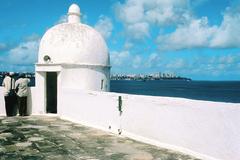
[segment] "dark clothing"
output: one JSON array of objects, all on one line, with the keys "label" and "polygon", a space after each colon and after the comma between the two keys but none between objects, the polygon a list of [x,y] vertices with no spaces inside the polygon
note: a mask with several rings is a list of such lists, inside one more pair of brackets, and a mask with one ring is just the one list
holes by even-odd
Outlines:
[{"label": "dark clothing", "polygon": [[[14,78],[10,77],[12,76],[6,75],[2,83],[2,86],[4,86],[4,95],[5,103],[6,115],[9,116],[16,116],[17,112],[16,99],[16,94],[14,93],[15,86],[15,82]],[[11,92],[12,90],[13,92]]]},{"label": "dark clothing", "polygon": [[6,115],[9,116],[16,116],[17,114],[17,108],[16,103],[17,99],[16,101],[16,96],[4,96],[5,102]]},{"label": "dark clothing", "polygon": [[18,95],[18,100],[19,114],[21,116],[27,116],[28,115],[27,112],[27,97],[26,96],[22,97],[19,97]]}]

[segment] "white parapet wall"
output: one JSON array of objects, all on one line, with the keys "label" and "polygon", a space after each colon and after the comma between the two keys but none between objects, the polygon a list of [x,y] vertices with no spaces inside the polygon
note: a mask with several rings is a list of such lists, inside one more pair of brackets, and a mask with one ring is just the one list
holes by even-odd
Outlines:
[{"label": "white parapet wall", "polygon": [[[217,160],[239,160],[240,154],[240,104],[228,103],[212,102],[179,98],[144,96],[103,92],[83,91],[74,89],[60,88],[58,98],[58,115],[63,118],[97,128],[112,132],[117,134],[121,132],[121,135],[133,138],[144,142],[190,154],[202,159]],[[39,101],[38,94],[35,87],[31,87],[28,103],[30,107],[30,113],[37,114],[41,114],[43,109],[38,107]],[[0,114],[5,116],[3,90],[0,86]],[[120,115],[118,104],[118,97],[122,96],[122,114]]]},{"label": "white parapet wall", "polygon": [[4,96],[3,91],[3,87],[0,87],[0,115],[6,115],[5,106]]},{"label": "white parapet wall", "polygon": [[[212,102],[179,98],[144,96],[131,95],[105,92],[87,92],[70,89],[64,89],[63,88],[58,107],[59,115],[64,118],[79,122],[84,124],[116,133],[120,130],[122,135],[126,136],[145,142],[190,154],[202,159],[239,160],[240,154],[240,104]],[[118,109],[118,96],[122,96],[122,115],[120,116]]]}]

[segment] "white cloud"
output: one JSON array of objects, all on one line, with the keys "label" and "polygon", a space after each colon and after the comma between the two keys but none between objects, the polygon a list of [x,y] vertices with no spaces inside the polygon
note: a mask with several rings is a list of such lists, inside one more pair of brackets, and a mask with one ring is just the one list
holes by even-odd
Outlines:
[{"label": "white cloud", "polygon": [[174,25],[178,22],[180,21],[184,21],[190,17],[190,15],[187,10],[188,6],[188,1],[182,0],[128,0],[124,3],[117,3],[115,6],[116,15],[121,22],[123,23],[125,28],[126,34],[130,39],[137,40],[141,40],[149,36],[149,30],[151,25],[165,26],[166,25]]},{"label": "white cloud", "polygon": [[126,43],[125,41],[124,48],[125,49],[127,50],[133,47],[134,45],[134,44],[128,41]]},{"label": "white cloud", "polygon": [[188,1],[184,0],[127,0],[126,3],[120,4],[122,3],[118,3],[115,8],[116,10],[116,14],[119,19],[126,24],[132,24],[136,23],[149,21],[151,23],[155,23],[159,25],[165,25],[170,23],[168,22],[174,23],[179,21],[179,19],[185,18],[185,14],[189,11],[187,10],[188,6]]},{"label": "white cloud", "polygon": [[66,15],[62,15],[59,19],[57,23],[66,23],[68,20],[68,16]]},{"label": "white cloud", "polygon": [[124,23],[127,24],[132,24],[136,23],[141,22],[144,16],[144,10],[143,5],[141,0],[127,0],[125,4],[117,3],[115,9],[117,17]]},{"label": "white cloud", "polygon": [[125,69],[144,69],[149,68],[160,67],[162,64],[160,60],[161,60],[159,54],[155,53],[150,54],[150,55],[151,56],[147,57],[142,56],[144,55],[138,54],[131,55],[130,52],[125,50],[120,52],[116,51],[110,52],[111,61],[113,68],[118,67],[118,68],[121,67]]},{"label": "white cloud", "polygon": [[211,41],[210,47],[224,48],[233,47],[240,47],[240,27],[240,12],[234,11],[234,13],[232,13],[226,12],[224,15],[223,20],[221,24],[216,33]]},{"label": "white cloud", "polygon": [[111,19],[105,16],[100,16],[100,17],[94,28],[101,33],[102,36],[106,39],[107,39],[111,36],[113,28],[112,22]]},{"label": "white cloud", "polygon": [[132,67],[136,69],[140,67],[142,62],[142,58],[138,55],[136,55],[133,59]]},{"label": "white cloud", "polygon": [[179,22],[182,23],[188,20],[191,16],[190,12],[188,9],[188,5],[187,1],[175,0],[171,0],[173,1],[155,1],[150,5],[155,6],[150,9],[147,9],[145,15],[146,16],[145,19],[152,24],[157,24],[158,26],[175,25],[179,23]]},{"label": "white cloud", "polygon": [[161,63],[159,62],[161,62],[161,58],[160,58],[159,54],[155,53],[151,53],[153,54],[150,54],[145,64],[146,67],[148,68],[155,67],[159,67]]},{"label": "white cloud", "polygon": [[138,23],[137,23],[129,25],[126,28],[126,32],[129,37],[129,38],[137,40],[142,40],[144,38],[149,36],[149,27],[148,23],[142,22]]},{"label": "white cloud", "polygon": [[168,24],[173,21],[175,21],[175,18],[174,13],[172,9],[172,7],[168,7],[161,9],[157,8],[153,10],[150,10],[146,12],[146,18],[149,22],[158,24],[162,25],[163,24]]},{"label": "white cloud", "polygon": [[236,56],[230,55],[225,55],[227,56],[223,56],[219,57],[217,61],[219,62],[217,63],[224,64],[230,64],[235,62],[236,60]]},{"label": "white cloud", "polygon": [[167,34],[163,32],[157,36],[157,44],[160,49],[169,50],[178,50],[192,48],[199,48],[203,47],[210,48],[223,48],[240,47],[240,8],[235,6],[226,8],[225,12],[223,14],[223,20],[220,25],[209,25],[207,17],[200,17],[198,18],[194,16],[192,11],[195,7],[204,4],[209,0],[198,0],[194,1],[184,0],[127,0],[123,3],[118,2],[115,6],[116,15],[119,20],[123,23],[124,28],[124,32],[126,36],[128,41],[135,40],[143,40],[146,38],[153,36],[152,38],[156,39],[156,36],[150,34],[152,29],[157,27],[159,31],[169,26],[176,27],[174,31]]},{"label": "white cloud", "polygon": [[174,61],[168,64],[167,64],[166,68],[171,69],[181,69],[185,67],[186,66],[185,62],[186,63],[184,60],[185,59],[178,59]]},{"label": "white cloud", "polygon": [[68,17],[67,15],[62,15],[58,20],[56,23],[57,24],[66,23],[68,20],[67,21]]},{"label": "white cloud", "polygon": [[26,65],[32,65],[37,61],[37,57],[39,44],[40,39],[35,39],[35,40],[23,42],[21,43],[17,46],[9,51],[9,53],[7,59],[9,62],[9,63],[17,65],[21,64]]},{"label": "white cloud", "polygon": [[209,46],[209,42],[217,31],[217,27],[215,26],[211,27],[208,25],[208,21],[207,17],[204,17],[200,19],[195,19],[191,20],[189,24],[181,25],[179,25],[175,31],[175,32],[165,35],[159,35],[157,38],[157,42],[160,48],[160,49],[167,50],[175,50],[188,48],[205,47]]},{"label": "white cloud", "polygon": [[121,52],[113,51],[110,53],[111,61],[112,65],[115,66],[120,66],[128,62],[130,55],[129,51],[123,51]]},{"label": "white cloud", "polygon": [[111,63],[113,67],[113,69],[117,69],[114,67],[125,69],[137,69],[143,67],[142,64],[143,60],[142,56],[137,54],[135,55],[131,55],[129,51],[125,50],[123,51],[114,51],[110,52]]},{"label": "white cloud", "polygon": [[12,48],[9,49],[9,45],[8,48],[4,53],[0,55],[0,60],[1,66],[0,64],[0,69],[4,71],[19,71],[23,72],[28,71],[34,71],[34,63],[36,63],[37,59],[38,49],[40,40],[40,36],[36,34],[34,34],[30,36],[24,38],[24,41],[20,43],[16,46]]},{"label": "white cloud", "polygon": [[194,59],[191,59],[191,63],[194,65],[189,65],[190,61],[185,61],[185,66],[182,68],[187,68],[187,71],[190,73],[196,72],[194,74],[202,75],[206,74],[211,75],[214,73],[216,75],[221,73],[221,74],[225,73],[227,74],[232,72],[239,73],[238,69],[238,65],[240,62],[240,54],[238,53],[232,53],[230,54],[224,55],[220,55],[204,57],[200,57],[200,56]]},{"label": "white cloud", "polygon": [[231,9],[233,8],[228,8],[225,12],[223,16],[223,20],[220,26],[209,26],[207,17],[203,17],[199,19],[191,19],[188,24],[178,25],[175,31],[171,33],[167,34],[160,34],[157,38],[158,48],[165,50],[177,50],[191,48],[205,47],[210,48],[223,48],[240,47],[240,14],[239,10]]}]

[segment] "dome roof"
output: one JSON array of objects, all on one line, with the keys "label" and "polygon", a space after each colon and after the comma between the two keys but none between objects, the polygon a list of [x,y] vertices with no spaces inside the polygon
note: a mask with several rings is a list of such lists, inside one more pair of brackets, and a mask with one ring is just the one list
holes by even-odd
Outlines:
[{"label": "dome roof", "polygon": [[68,23],[59,24],[49,29],[44,35],[41,40],[39,48],[38,63],[45,63],[46,59],[45,59],[47,55],[52,63],[82,64],[93,65],[98,65],[109,66],[109,57],[107,45],[101,35],[96,30],[91,27],[84,24],[79,23],[80,21],[79,14],[80,16],[80,8],[74,4],[70,6],[68,16]]}]

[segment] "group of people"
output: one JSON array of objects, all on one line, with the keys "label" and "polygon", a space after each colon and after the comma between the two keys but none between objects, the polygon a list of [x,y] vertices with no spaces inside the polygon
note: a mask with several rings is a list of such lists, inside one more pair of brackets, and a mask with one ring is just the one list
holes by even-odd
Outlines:
[{"label": "group of people", "polygon": [[28,85],[28,84],[30,81],[30,79],[25,77],[27,76],[24,74],[20,74],[17,80],[15,81],[13,72],[10,72],[6,74],[4,79],[3,80],[2,85],[4,88],[4,95],[5,103],[6,115],[9,116],[16,116],[17,114],[17,110],[19,111],[19,115],[22,116],[26,116],[28,115],[27,106],[27,98],[29,90]]}]

